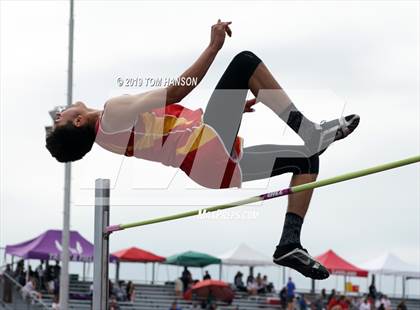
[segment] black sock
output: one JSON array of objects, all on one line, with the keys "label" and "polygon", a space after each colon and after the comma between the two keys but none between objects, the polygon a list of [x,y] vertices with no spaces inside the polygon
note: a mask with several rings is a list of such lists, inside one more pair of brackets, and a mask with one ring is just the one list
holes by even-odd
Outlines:
[{"label": "black sock", "polygon": [[279,247],[281,247],[289,245],[296,246],[294,245],[299,245],[300,247],[300,237],[301,229],[303,222],[303,218],[300,216],[294,213],[288,212],[285,217],[284,225],[282,235],[279,243]]},{"label": "black sock", "polygon": [[313,132],[314,132],[316,128],[314,123],[305,117],[296,107],[292,102],[283,112],[278,115],[290,128],[302,138],[305,143],[308,143],[313,136]]}]

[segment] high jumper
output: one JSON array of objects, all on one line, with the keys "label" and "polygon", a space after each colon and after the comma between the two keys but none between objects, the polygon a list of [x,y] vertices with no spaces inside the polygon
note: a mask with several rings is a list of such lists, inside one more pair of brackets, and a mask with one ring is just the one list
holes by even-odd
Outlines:
[{"label": "high jumper", "polygon": [[[90,150],[95,142],[105,149],[117,154],[159,162],[182,170],[194,181],[207,188],[222,188],[241,187],[242,182],[264,179],[287,173],[292,173],[290,188],[316,181],[319,170],[319,157],[331,143],[345,138],[355,130],[361,118],[354,114],[318,124],[313,122],[299,111],[259,57],[249,51],[240,52],[232,60],[219,81],[209,100],[204,113],[201,109],[191,110],[181,105],[181,101],[191,92],[203,78],[224,44],[226,35],[231,36],[230,22],[219,21],[212,26],[210,43],[195,62],[181,75],[179,79],[194,79],[197,84],[173,85],[138,94],[119,96],[106,101],[102,110],[92,109],[82,102],[77,102],[56,115],[53,128],[46,138],[46,147],[59,162],[79,161]],[[282,234],[273,255],[273,260],[276,264],[293,268],[305,276],[315,279],[326,279],[330,274],[324,266],[313,258],[301,244],[300,235],[303,222],[311,200],[313,188],[290,194]],[[266,144],[243,147],[243,138],[238,136],[243,113],[254,112],[253,106],[259,102],[267,106],[302,139],[303,145]],[[249,89],[256,98],[246,100]]]}]

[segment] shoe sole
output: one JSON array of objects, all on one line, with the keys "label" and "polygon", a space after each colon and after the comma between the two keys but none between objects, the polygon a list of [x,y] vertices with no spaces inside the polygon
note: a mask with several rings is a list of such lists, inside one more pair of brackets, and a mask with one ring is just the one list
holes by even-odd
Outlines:
[{"label": "shoe sole", "polygon": [[[299,249],[294,249],[288,253],[278,258],[273,257],[273,262],[278,265],[285,266],[293,269],[299,272],[306,277],[318,280],[322,280],[328,278],[329,274],[328,270],[317,261],[312,258],[309,254]],[[295,263],[291,262],[290,256],[296,253],[304,254],[307,258],[308,264],[306,264],[298,258],[294,257]],[[300,260],[300,264],[296,264],[296,260]]]},{"label": "shoe sole", "polygon": [[[322,151],[318,152],[318,156],[319,156],[325,152],[329,147],[329,146],[337,141],[343,140],[353,133],[354,131],[358,126],[360,122],[360,116],[353,114],[345,117],[346,121],[348,121],[353,118],[355,119],[348,125],[349,132],[346,136],[335,140],[324,149]],[[350,119],[347,119],[348,118]]]}]

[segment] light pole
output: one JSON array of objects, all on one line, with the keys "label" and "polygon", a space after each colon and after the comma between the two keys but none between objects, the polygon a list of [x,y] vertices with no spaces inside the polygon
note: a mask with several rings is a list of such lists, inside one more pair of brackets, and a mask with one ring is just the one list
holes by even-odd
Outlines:
[{"label": "light pole", "polygon": [[[66,162],[65,165],[64,194],[63,219],[62,238],[61,267],[60,277],[59,296],[60,309],[68,309],[69,283],[69,249],[70,227],[70,209],[71,187],[71,162]],[[72,103],[73,69],[73,39],[74,21],[73,16],[74,8],[74,4],[73,0],[70,0],[69,36],[68,68],[67,83],[67,102],[66,106],[70,106]],[[57,113],[61,111],[63,107],[58,106],[49,112],[50,117],[55,121]],[[52,126],[46,126],[45,128],[47,136],[52,130]]]},{"label": "light pole", "polygon": [[[69,309],[68,305],[69,287],[69,246],[70,224],[70,214],[71,180],[71,162],[66,162],[65,165],[64,199],[63,218],[62,241],[62,253],[61,262],[62,262],[60,278],[60,294],[59,299],[60,305],[60,309]],[[68,70],[67,85],[67,106],[72,105],[73,68],[73,39],[74,21],[73,16],[74,8],[74,4],[73,0],[70,0],[69,34]]]},{"label": "light pole", "polygon": [[[69,249],[70,227],[70,209],[71,187],[71,162],[66,162],[65,165],[64,194],[63,219],[62,238],[61,267],[60,278],[59,297],[60,309],[64,310],[68,309],[69,283]],[[67,83],[67,107],[72,104],[73,69],[73,39],[74,21],[73,16],[74,8],[74,4],[73,0],[70,0],[69,34],[69,41]],[[64,109],[62,107],[58,106],[49,112],[50,117],[55,121],[57,113]],[[46,126],[45,128],[47,136],[52,130],[52,126]]]}]

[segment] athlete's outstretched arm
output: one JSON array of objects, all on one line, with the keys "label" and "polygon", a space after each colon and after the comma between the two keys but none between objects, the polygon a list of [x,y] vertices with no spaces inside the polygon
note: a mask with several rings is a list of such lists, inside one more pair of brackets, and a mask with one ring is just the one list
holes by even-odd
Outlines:
[{"label": "athlete's outstretched arm", "polygon": [[[132,127],[137,120],[139,114],[163,107],[166,105],[179,102],[193,90],[196,85],[186,86],[170,86],[166,88],[161,88],[134,95],[125,95],[112,98],[107,101],[106,106],[102,120],[102,125],[104,129],[110,130],[121,130]],[[197,84],[201,81],[219,51],[222,47],[225,39],[225,34],[231,35],[231,31],[229,27],[230,22],[221,22],[219,19],[218,23],[212,26],[210,43],[209,45],[191,67],[186,70],[180,77],[188,77],[197,79]]]},{"label": "athlete's outstretched arm", "polygon": [[177,86],[171,86],[167,87],[167,104],[175,103],[179,102],[193,90],[200,82],[207,72],[210,66],[213,62],[218,52],[222,47],[227,33],[230,37],[232,33],[229,26],[232,22],[222,22],[218,20],[217,24],[213,25],[211,29],[211,39],[209,45],[200,56],[179,78],[192,78],[197,80],[197,83],[193,85]]}]

